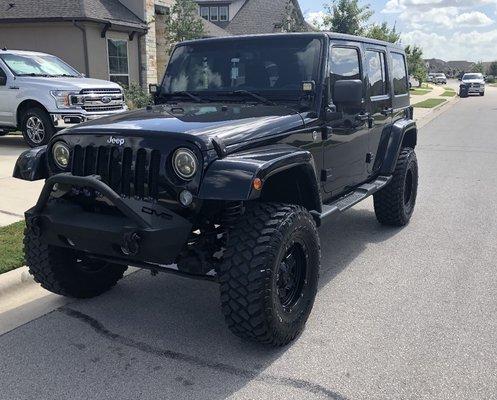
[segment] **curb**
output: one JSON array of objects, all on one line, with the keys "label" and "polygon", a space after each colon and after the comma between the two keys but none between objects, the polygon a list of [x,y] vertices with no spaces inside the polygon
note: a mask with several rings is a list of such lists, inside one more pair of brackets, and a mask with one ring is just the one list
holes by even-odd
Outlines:
[{"label": "curb", "polygon": [[416,121],[418,128],[422,128],[423,127],[445,111],[444,108],[447,108],[454,105],[460,101],[460,97],[456,95],[456,96],[452,97],[452,100],[449,100],[434,107],[422,118]]},{"label": "curb", "polygon": [[8,294],[10,295],[13,292],[21,290],[33,285],[37,285],[33,277],[29,273],[28,269],[26,266],[10,271],[0,275],[0,298]]}]

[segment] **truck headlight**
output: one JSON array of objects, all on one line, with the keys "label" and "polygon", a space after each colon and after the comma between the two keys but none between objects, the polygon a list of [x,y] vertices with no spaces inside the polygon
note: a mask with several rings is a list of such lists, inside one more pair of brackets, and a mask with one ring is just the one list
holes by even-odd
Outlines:
[{"label": "truck headlight", "polygon": [[191,180],[197,172],[198,168],[198,160],[194,153],[190,150],[185,148],[180,148],[174,153],[172,161],[174,172],[181,178],[185,180]]},{"label": "truck headlight", "polygon": [[54,99],[55,99],[57,108],[62,109],[64,109],[77,108],[77,105],[73,104],[72,97],[78,95],[78,93],[73,91],[66,91],[54,90],[56,91],[51,91],[50,93]]},{"label": "truck headlight", "polygon": [[57,141],[52,147],[52,153],[55,163],[58,167],[62,169],[66,169],[69,165],[70,157],[70,150],[68,146],[63,142],[61,141]]}]

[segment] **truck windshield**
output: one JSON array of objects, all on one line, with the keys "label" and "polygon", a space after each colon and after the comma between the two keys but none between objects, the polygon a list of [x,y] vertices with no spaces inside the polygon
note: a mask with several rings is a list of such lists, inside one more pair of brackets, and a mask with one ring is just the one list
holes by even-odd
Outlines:
[{"label": "truck windshield", "polygon": [[18,76],[57,76],[78,77],[81,75],[74,69],[55,56],[45,55],[31,55],[9,54],[5,54],[1,56],[1,58],[13,73]]},{"label": "truck windshield", "polygon": [[463,77],[464,80],[479,79],[483,79],[483,75],[479,74],[465,74]]},{"label": "truck windshield", "polygon": [[256,38],[220,41],[202,41],[181,45],[174,51],[163,83],[162,94],[194,93],[205,98],[210,94],[230,93],[237,94],[250,92],[274,99],[283,97],[287,98],[300,95],[303,81],[319,81],[320,73],[319,68],[320,64],[321,40],[315,37],[304,36],[288,38],[283,37]]}]

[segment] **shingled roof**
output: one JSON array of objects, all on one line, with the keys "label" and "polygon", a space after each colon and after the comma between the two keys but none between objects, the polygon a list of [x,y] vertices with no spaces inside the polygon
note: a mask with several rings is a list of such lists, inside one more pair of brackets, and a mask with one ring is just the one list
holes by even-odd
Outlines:
[{"label": "shingled roof", "polygon": [[[247,0],[240,10],[229,24],[226,29],[234,35],[239,35],[259,33],[272,33],[281,31],[281,24],[285,16],[286,8],[288,4],[288,0]],[[293,0],[295,8],[298,13],[303,22],[304,20],[301,9],[297,0]]]},{"label": "shingled roof", "polygon": [[130,10],[117,0],[12,0],[8,2],[2,1],[0,4],[0,20],[4,22],[10,21],[15,22],[21,21],[68,20],[89,20],[99,22],[109,22],[112,24],[131,27],[144,30],[147,29],[147,24],[130,11]]}]

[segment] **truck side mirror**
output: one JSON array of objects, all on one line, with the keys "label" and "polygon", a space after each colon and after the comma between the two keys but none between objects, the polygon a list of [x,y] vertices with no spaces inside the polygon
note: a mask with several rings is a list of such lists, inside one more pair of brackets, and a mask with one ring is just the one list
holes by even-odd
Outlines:
[{"label": "truck side mirror", "polygon": [[351,104],[361,104],[363,100],[363,82],[360,80],[339,80],[334,83],[333,98],[333,102],[336,104],[340,104],[344,103]]},{"label": "truck side mirror", "polygon": [[155,95],[158,91],[159,89],[157,84],[149,84],[149,93],[153,95]]}]

